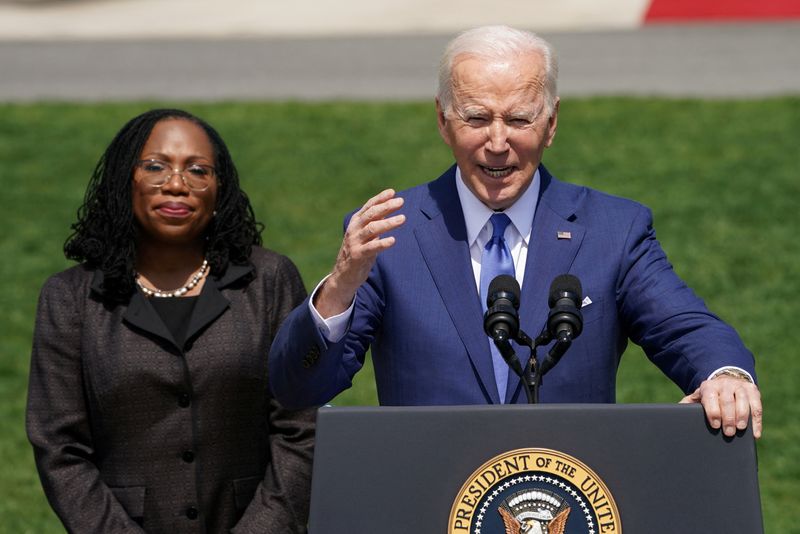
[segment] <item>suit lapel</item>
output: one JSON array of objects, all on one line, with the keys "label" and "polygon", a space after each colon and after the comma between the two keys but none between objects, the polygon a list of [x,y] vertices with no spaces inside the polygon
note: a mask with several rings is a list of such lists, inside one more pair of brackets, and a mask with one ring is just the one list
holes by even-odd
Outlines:
[{"label": "suit lapel", "polygon": [[545,324],[549,310],[547,301],[550,290],[550,285],[557,276],[568,272],[580,248],[586,229],[580,224],[573,222],[578,201],[569,195],[562,184],[555,180],[542,165],[539,169],[542,180],[539,202],[533,220],[527,260],[520,299],[520,326],[532,339],[540,334]]},{"label": "suit lapel", "polygon": [[212,322],[226,310],[230,304],[229,300],[219,291],[216,281],[212,280],[207,280],[206,285],[199,296],[198,301],[191,315],[186,333],[186,341],[190,340],[202,329]]},{"label": "suit lapel", "polygon": [[191,316],[186,334],[186,340],[190,340],[199,332],[225,312],[230,305],[230,301],[224,296],[220,290],[252,272],[254,268],[250,265],[240,265],[230,264],[221,278],[209,277],[201,293]]},{"label": "suit lapel", "polygon": [[[573,221],[577,202],[566,194],[562,185],[549,174],[544,167],[540,166],[540,195],[533,221],[520,300],[520,328],[533,339],[541,333],[545,324],[549,310],[548,301],[550,285],[555,277],[568,272],[576,256],[585,234],[585,227]],[[509,402],[518,397],[521,391],[519,378],[511,372],[506,401]],[[528,354],[527,349],[521,349],[518,354],[522,363]]]},{"label": "suit lapel", "polygon": [[483,330],[483,313],[472,270],[463,214],[455,184],[455,166],[429,185],[430,197],[422,204],[421,209],[426,218],[413,230],[424,259],[446,308],[464,346],[484,394],[495,403],[499,402],[487,337]]},{"label": "suit lapel", "polygon": [[180,350],[171,333],[155,310],[144,295],[137,289],[131,298],[127,308],[123,315],[123,320],[144,331],[164,339]]}]

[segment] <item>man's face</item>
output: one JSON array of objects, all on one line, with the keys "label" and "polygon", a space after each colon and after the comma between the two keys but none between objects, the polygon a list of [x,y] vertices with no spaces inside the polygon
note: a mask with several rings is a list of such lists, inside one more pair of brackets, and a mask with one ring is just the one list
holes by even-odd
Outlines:
[{"label": "man's face", "polygon": [[494,210],[507,209],[522,195],[530,184],[545,148],[550,146],[556,133],[558,100],[551,116],[545,106],[544,93],[545,72],[543,58],[537,53],[500,60],[463,55],[456,58],[452,74],[453,97],[451,110],[442,109],[440,103],[436,102],[439,130],[442,137],[451,148],[467,187],[486,205]]}]

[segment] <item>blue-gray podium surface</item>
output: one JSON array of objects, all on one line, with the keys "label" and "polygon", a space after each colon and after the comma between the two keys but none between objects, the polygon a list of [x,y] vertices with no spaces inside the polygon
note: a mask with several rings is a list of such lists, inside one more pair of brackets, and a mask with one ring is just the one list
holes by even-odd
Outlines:
[{"label": "blue-gray podium surface", "polygon": [[757,473],[756,446],[749,428],[731,439],[708,427],[700,405],[592,405],[388,407],[323,407],[318,413],[309,534],[415,533],[511,534],[520,533],[592,534],[625,532],[629,534],[724,533],[763,533]]}]

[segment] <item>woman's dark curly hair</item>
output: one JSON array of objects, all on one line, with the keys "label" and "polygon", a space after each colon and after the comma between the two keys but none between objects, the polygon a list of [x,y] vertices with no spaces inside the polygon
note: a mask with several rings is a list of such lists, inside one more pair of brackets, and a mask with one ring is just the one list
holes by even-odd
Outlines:
[{"label": "woman's dark curly hair", "polygon": [[185,111],[177,109],[154,109],[131,119],[116,135],[97,164],[88,186],[82,206],[78,209],[78,221],[71,226],[73,232],[65,242],[64,249],[66,257],[102,271],[104,296],[114,302],[125,302],[135,290],[134,271],[136,251],[137,224],[133,215],[132,196],[133,171],[151,131],[158,122],[167,119],[184,119],[199,125],[206,133],[214,149],[216,175],[218,182],[216,213],[206,232],[206,255],[212,274],[219,275],[227,269],[229,263],[247,265],[253,245],[260,245],[263,225],[256,221],[250,201],[240,187],[238,174],[226,145],[218,133],[203,120]]}]

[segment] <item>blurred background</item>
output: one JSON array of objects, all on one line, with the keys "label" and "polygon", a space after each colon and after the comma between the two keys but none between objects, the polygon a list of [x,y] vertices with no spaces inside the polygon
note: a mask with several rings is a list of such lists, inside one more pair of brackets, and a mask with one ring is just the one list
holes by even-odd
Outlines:
[{"label": "blurred background", "polygon": [[[48,276],[70,265],[61,252],[94,165],[117,130],[132,116],[155,106],[180,106],[210,121],[228,143],[259,218],[265,223],[264,244],[293,258],[310,290],[332,265],[340,241],[342,216],[384,187],[405,188],[435,178],[453,159],[436,132],[433,104],[438,60],[445,43],[459,30],[482,24],[504,23],[539,32],[556,46],[560,61],[561,108],[558,137],[543,161],[557,177],[641,201],[653,209],[658,235],[678,273],[726,320],[735,326],[755,355],[765,406],[765,433],[758,446],[765,532],[799,533],[800,443],[796,318],[800,283],[798,144],[800,137],[800,0],[641,0],[485,1],[359,0],[288,2],[237,0],[0,0],[0,236],[0,458],[0,533],[52,533],[64,531],[44,499],[23,428],[30,345],[38,290]],[[634,346],[626,354],[619,375],[619,402],[675,402],[683,395]],[[334,404],[376,404],[369,360],[351,387]]]}]

